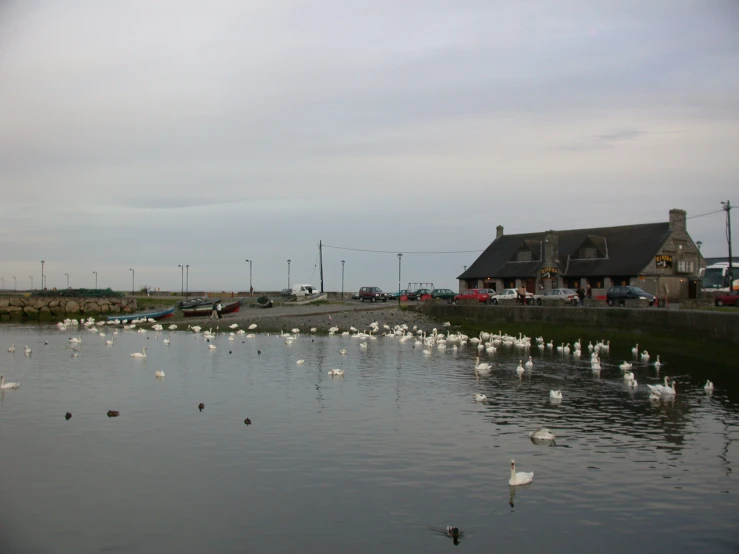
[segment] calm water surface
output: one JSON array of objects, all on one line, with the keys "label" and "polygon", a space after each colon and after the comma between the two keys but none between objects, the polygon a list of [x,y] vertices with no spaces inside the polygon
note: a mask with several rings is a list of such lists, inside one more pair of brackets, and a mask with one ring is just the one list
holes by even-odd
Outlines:
[{"label": "calm water surface", "polygon": [[[170,333],[121,331],[117,336],[51,328],[7,325],[0,328],[0,371],[8,381],[20,381],[20,389],[0,392],[0,552],[303,552],[441,552],[456,548],[476,552],[504,549],[508,552],[560,551],[609,553],[658,551],[736,553],[739,549],[739,505],[734,474],[738,414],[736,377],[710,367],[685,366],[662,351],[662,370],[635,362],[638,390],[625,388],[618,363],[631,356],[630,345],[613,345],[599,377],[591,373],[589,363],[548,350],[531,349],[535,367],[519,380],[514,370],[524,351],[509,346],[484,360],[500,364],[491,376],[476,380],[473,370],[475,347],[424,356],[411,342],[377,336],[364,350],[355,338],[301,336],[291,346],[278,336],[216,337],[212,351],[200,334],[173,333],[171,347],[162,342]],[[646,385],[666,375],[679,376],[675,401],[651,403]],[[534,484],[512,490],[508,485],[510,458],[515,458],[519,471],[535,471]],[[557,433],[555,446],[533,444],[526,435],[542,425]],[[458,547],[437,530],[451,523],[466,533]],[[72,358],[67,338],[83,335],[79,355]],[[549,402],[549,390],[560,389],[564,398],[558,405]],[[145,345],[149,353],[144,361],[128,356]],[[702,388],[706,378],[714,380],[716,391],[708,396]],[[343,379],[326,375],[333,367],[346,370]],[[479,391],[490,399],[484,405],[473,400]],[[119,418],[105,417],[108,409],[120,410]],[[29,358],[22,351],[26,343],[34,352]],[[155,370],[164,370],[166,378],[155,379]],[[5,352],[15,342],[16,353]]]}]

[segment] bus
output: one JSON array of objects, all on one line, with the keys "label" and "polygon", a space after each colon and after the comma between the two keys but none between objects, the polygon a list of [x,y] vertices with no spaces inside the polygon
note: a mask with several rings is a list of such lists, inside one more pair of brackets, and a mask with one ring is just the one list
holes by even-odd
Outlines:
[{"label": "bus", "polygon": [[729,262],[721,262],[710,265],[705,268],[702,283],[702,289],[720,292],[727,292],[730,290],[739,290],[739,262],[732,262],[733,278],[733,283],[730,282],[729,271]]}]

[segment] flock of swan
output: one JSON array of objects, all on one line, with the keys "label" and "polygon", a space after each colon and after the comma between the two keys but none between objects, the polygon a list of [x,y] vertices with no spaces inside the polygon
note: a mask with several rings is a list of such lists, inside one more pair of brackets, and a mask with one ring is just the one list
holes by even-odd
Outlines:
[{"label": "flock of swan", "polygon": [[[329,337],[347,337],[360,339],[359,348],[365,350],[379,337],[396,339],[400,343],[410,343],[428,357],[432,356],[434,351],[441,353],[474,349],[476,353],[474,364],[474,372],[476,379],[490,375],[499,368],[499,364],[492,362],[481,362],[481,355],[494,356],[502,347],[514,347],[525,355],[534,347],[542,351],[556,349],[557,353],[576,359],[582,358],[587,350],[592,372],[599,373],[602,369],[601,354],[610,352],[610,341],[591,342],[584,348],[580,339],[572,343],[562,343],[555,347],[553,341],[545,342],[543,337],[537,337],[534,341],[521,333],[517,337],[502,333],[480,332],[477,337],[470,337],[460,332],[440,331],[435,328],[429,333],[415,326],[411,327],[405,324],[390,326],[372,322],[368,331],[361,331],[354,326],[342,331],[337,325],[328,329]],[[140,333],[147,333],[146,325],[151,325],[150,330],[163,331],[164,327],[153,320],[145,320],[126,322],[113,322],[96,321],[91,318],[85,321],[67,320],[56,325],[61,331],[82,326],[90,333],[105,337],[106,333],[99,330],[106,324],[113,327],[112,335],[117,335],[120,329]],[[677,393],[674,379],[664,376],[664,384],[648,385],[651,401],[657,401],[666,397],[674,397]],[[218,348],[213,342],[220,334],[220,328],[204,330],[199,326],[188,326],[187,330],[204,338],[210,350]],[[511,459],[511,471],[509,485],[514,486],[532,483],[534,472],[516,472],[515,461]],[[624,383],[631,389],[636,389],[638,385],[633,371],[635,362],[626,360],[617,366],[623,373]],[[658,355],[655,362],[649,364],[651,356],[647,350],[640,350],[638,343],[631,349],[632,355],[644,364],[651,365],[658,372],[664,364]],[[542,443],[553,443],[556,434],[546,428],[541,428],[528,434],[532,441]],[[535,367],[532,355],[521,356],[515,369],[516,375],[520,378]],[[246,338],[255,338],[255,334],[239,328],[238,324],[234,322],[226,333],[230,342],[240,335]],[[290,333],[281,332],[277,335],[289,346],[301,336],[300,328],[293,328]],[[82,335],[69,338],[69,347],[74,357],[83,343]],[[20,382],[5,382],[4,376],[0,375],[0,390],[19,389]],[[549,402],[556,403],[563,401],[563,390],[550,390]],[[143,347],[141,351],[130,353],[130,358],[147,359],[147,348]],[[330,377],[344,377],[344,369],[334,368],[327,372]],[[481,403],[489,402],[484,393],[475,393],[474,400]],[[709,393],[715,389],[710,379],[703,388]],[[164,371],[156,370],[155,377],[160,380],[165,377]],[[171,335],[161,341],[168,347],[171,342]],[[31,356],[31,349],[26,345],[23,350],[27,356]],[[248,326],[248,331],[254,331],[258,326],[254,323]],[[168,326],[169,331],[176,331],[178,326],[174,324]],[[106,339],[106,346],[112,346],[115,339]],[[15,343],[8,348],[9,353],[15,353]],[[119,414],[115,410],[107,414],[113,418]],[[343,357],[347,352],[345,347],[338,351]],[[302,365],[306,362],[300,358],[295,364]],[[310,329],[311,334],[317,332],[316,327]],[[205,407],[201,402],[198,409]],[[444,327],[451,327],[445,322]]]}]

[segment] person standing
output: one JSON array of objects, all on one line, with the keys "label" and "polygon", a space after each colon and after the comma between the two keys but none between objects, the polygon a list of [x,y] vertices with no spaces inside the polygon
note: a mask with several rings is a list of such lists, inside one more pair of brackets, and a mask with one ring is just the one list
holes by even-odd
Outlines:
[{"label": "person standing", "polygon": [[518,296],[520,304],[525,304],[526,296],[526,289],[523,284],[521,285],[520,285],[517,291]]},{"label": "person standing", "polygon": [[220,301],[218,301],[217,304],[216,309],[217,319],[222,319],[222,305]]},{"label": "person standing", "polygon": [[577,290],[577,294],[579,299],[579,303],[581,307],[585,305],[584,304],[585,292],[581,285]]},{"label": "person standing", "polygon": [[210,319],[212,320],[214,319],[218,319],[218,309],[219,301],[215,301],[212,306],[212,310]]}]

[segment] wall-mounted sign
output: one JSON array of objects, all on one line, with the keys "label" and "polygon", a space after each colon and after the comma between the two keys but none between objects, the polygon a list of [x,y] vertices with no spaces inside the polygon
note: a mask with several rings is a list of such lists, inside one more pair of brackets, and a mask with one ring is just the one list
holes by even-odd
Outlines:
[{"label": "wall-mounted sign", "polygon": [[673,257],[670,255],[656,255],[656,268],[672,268],[673,264]]},{"label": "wall-mounted sign", "polygon": [[551,278],[557,275],[559,270],[555,267],[542,267],[540,271],[542,277],[545,278]]}]

